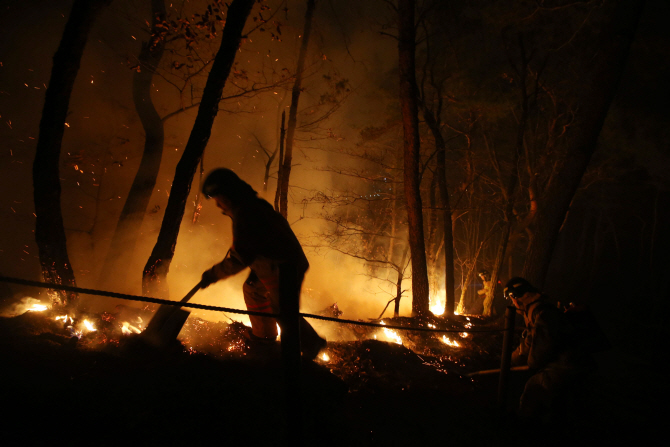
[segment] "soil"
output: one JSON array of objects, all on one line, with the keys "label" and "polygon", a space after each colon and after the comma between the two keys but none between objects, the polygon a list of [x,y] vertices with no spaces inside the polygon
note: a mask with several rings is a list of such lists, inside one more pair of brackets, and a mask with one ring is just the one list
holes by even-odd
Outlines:
[{"label": "soil", "polygon": [[[285,445],[287,420],[278,345],[248,346],[243,341],[241,324],[210,323],[191,318],[174,346],[158,349],[139,342],[139,337],[121,334],[121,320],[138,318],[137,310],[117,309],[117,313],[88,316],[98,330],[81,335],[75,332],[76,322],[56,321],[54,312],[29,312],[10,318],[0,318],[0,379],[3,385],[4,431],[24,445],[55,443],[70,445],[198,445],[214,443],[237,445]],[[662,371],[653,371],[629,355],[625,365],[614,349],[605,354],[585,416],[566,427],[543,427],[540,431],[518,424],[512,411],[529,373],[514,373],[510,381],[508,411],[500,412],[497,407],[497,374],[468,378],[468,372],[498,367],[502,335],[497,332],[482,332],[459,338],[460,348],[451,347],[424,333],[403,333],[402,345],[370,339],[372,332],[360,329],[357,340],[328,343],[328,360],[304,361],[301,378],[303,411],[302,437],[305,445],[323,446],[464,445],[623,445],[653,435],[654,418],[661,419],[653,408],[660,394],[646,392],[642,379],[666,383]],[[433,321],[438,327],[485,329],[499,324],[472,317],[451,322]],[[397,319],[387,324],[411,324],[409,319]]]}]

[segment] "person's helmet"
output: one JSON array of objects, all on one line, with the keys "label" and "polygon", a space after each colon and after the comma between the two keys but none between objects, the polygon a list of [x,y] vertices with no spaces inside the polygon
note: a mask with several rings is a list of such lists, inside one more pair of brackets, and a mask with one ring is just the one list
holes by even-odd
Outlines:
[{"label": "person's helmet", "polygon": [[513,297],[517,299],[521,297],[526,293],[531,292],[535,293],[539,291],[533,286],[525,279],[521,277],[514,277],[508,281],[504,289],[504,294],[505,298]]},{"label": "person's helmet", "polygon": [[202,188],[202,193],[208,198],[220,195],[224,196],[234,203],[238,204],[243,201],[255,198],[257,195],[256,191],[248,184],[239,178],[232,170],[224,168],[219,168],[210,172],[203,183]]},{"label": "person's helmet", "polygon": [[479,271],[478,275],[483,277],[484,280],[489,281],[491,278],[490,272],[487,270],[482,270],[480,271]]}]

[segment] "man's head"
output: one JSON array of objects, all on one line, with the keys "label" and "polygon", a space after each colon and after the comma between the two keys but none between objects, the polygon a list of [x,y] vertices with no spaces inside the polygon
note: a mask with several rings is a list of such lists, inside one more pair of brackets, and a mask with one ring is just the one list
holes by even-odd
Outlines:
[{"label": "man's head", "polygon": [[223,210],[224,214],[230,215],[233,209],[238,208],[248,201],[256,198],[258,193],[248,184],[239,178],[232,170],[224,168],[219,168],[210,172],[207,176],[202,187],[202,191],[206,198],[214,198],[219,208]]},{"label": "man's head", "polygon": [[490,279],[490,275],[489,271],[485,270],[481,270],[478,274],[482,280],[487,281],[491,280]]},{"label": "man's head", "polygon": [[511,299],[516,308],[522,308],[524,299],[531,295],[539,293],[539,290],[530,284],[526,279],[519,277],[514,277],[508,281],[504,289],[504,296]]}]

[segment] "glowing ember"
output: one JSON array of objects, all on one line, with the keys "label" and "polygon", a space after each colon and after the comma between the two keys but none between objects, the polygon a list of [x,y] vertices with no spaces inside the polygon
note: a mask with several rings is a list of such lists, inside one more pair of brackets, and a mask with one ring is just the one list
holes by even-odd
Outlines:
[{"label": "glowing ember", "polygon": [[326,352],[323,352],[320,357],[321,360],[325,362],[331,361],[330,360],[330,358]]},{"label": "glowing ember", "polygon": [[442,339],[443,343],[453,347],[460,347],[460,344],[457,342],[446,337],[446,335],[443,335]]},{"label": "glowing ember", "polygon": [[470,334],[466,332],[462,332],[458,334],[463,338],[467,338],[469,335]]},{"label": "glowing ember", "polygon": [[133,333],[137,334],[141,333],[141,330],[127,322],[123,322],[121,330],[124,335],[128,335]]}]

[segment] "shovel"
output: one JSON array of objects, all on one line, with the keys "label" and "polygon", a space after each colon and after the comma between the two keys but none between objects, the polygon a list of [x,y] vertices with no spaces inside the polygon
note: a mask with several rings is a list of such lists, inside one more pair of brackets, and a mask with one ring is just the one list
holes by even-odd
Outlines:
[{"label": "shovel", "polygon": [[[184,310],[179,306],[163,304],[158,309],[144,331],[142,332],[141,337],[148,343],[154,346],[160,347],[164,347],[168,345],[176,339],[191,312]],[[181,299],[180,303],[185,303],[189,301],[201,287],[201,283],[199,283]]]}]

